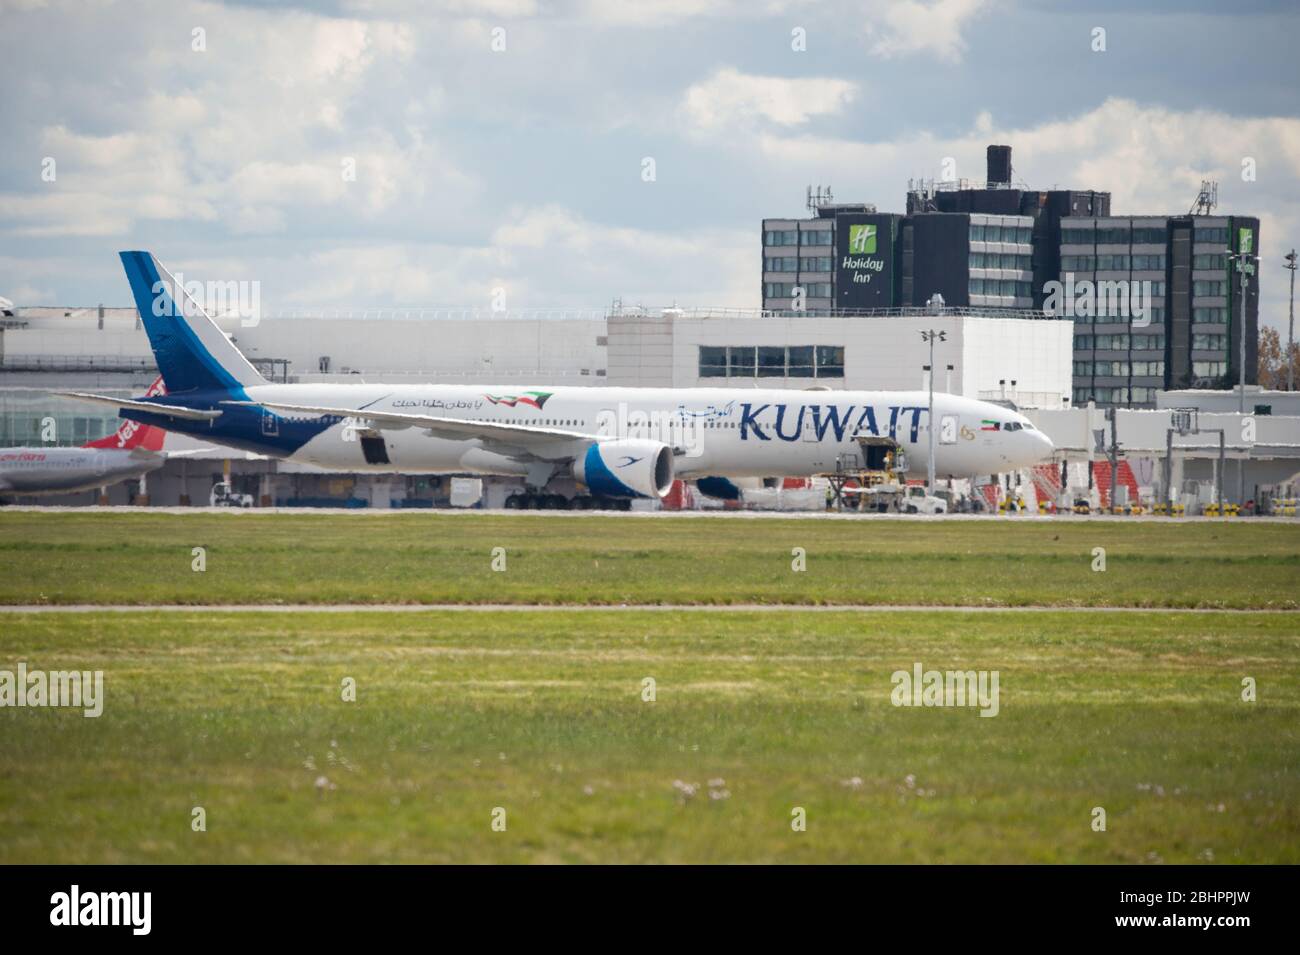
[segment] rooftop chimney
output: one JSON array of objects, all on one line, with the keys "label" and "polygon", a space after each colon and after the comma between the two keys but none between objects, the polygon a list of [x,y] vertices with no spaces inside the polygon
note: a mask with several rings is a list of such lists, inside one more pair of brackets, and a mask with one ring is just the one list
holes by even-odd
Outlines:
[{"label": "rooftop chimney", "polygon": [[989,145],[987,149],[987,182],[990,187],[997,185],[1011,185],[1011,146],[1003,145]]}]

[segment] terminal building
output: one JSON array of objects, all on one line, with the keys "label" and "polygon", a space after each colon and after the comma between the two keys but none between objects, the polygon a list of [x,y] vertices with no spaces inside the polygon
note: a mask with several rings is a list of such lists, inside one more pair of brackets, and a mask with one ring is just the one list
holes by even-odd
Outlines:
[{"label": "terminal building", "polygon": [[1112,215],[1110,193],[1091,190],[1034,190],[1012,184],[1011,147],[989,146],[987,182],[929,181],[909,183],[905,214],[881,213],[872,205],[836,203],[809,191],[810,218],[762,220],[762,303],[770,312],[851,315],[865,309],[924,306],[938,296],[949,306],[1053,311],[1075,320],[1071,403],[1154,409],[1159,390],[1233,387],[1240,381],[1242,335],[1245,330],[1245,382],[1257,383],[1258,271],[1249,274],[1243,295],[1229,253],[1259,254],[1259,219],[1252,216],[1213,216],[1213,195],[1203,190],[1196,214],[1165,216]]}]

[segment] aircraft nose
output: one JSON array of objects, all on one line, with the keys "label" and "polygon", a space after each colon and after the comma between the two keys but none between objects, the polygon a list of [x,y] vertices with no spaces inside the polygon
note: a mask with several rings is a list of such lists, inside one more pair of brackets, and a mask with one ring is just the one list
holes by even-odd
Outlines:
[{"label": "aircraft nose", "polygon": [[1035,430],[1034,435],[1041,453],[1041,457],[1046,458],[1053,454],[1055,450],[1054,444],[1048,436],[1040,430]]}]

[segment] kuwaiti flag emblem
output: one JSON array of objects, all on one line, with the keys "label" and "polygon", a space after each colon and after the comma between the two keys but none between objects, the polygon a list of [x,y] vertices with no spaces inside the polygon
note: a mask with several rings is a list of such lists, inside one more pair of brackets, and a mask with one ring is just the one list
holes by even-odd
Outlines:
[{"label": "kuwaiti flag emblem", "polygon": [[983,419],[981,429],[983,431],[996,431],[1000,430],[1000,423],[991,419]]},{"label": "kuwaiti flag emblem", "polygon": [[487,394],[483,396],[493,404],[504,405],[510,407],[515,407],[521,405],[531,406],[540,410],[553,393],[541,391],[528,391],[518,395],[495,395]]}]

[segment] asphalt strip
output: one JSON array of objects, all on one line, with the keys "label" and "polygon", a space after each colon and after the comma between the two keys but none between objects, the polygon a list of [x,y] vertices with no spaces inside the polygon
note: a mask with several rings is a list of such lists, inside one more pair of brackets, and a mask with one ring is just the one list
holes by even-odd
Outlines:
[{"label": "asphalt strip", "polygon": [[35,613],[158,612],[191,613],[339,613],[372,612],[394,613],[455,612],[728,612],[752,613],[829,612],[883,613],[892,612],[959,613],[1058,613],[1265,614],[1300,614],[1297,609],[1247,608],[1091,607],[970,605],[966,606],[778,604],[628,604],[606,605],[520,604],[233,604],[190,605],[168,604],[70,604],[66,605],[0,605],[0,614]]}]

